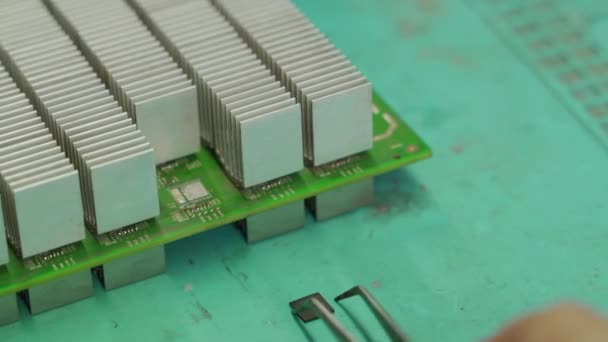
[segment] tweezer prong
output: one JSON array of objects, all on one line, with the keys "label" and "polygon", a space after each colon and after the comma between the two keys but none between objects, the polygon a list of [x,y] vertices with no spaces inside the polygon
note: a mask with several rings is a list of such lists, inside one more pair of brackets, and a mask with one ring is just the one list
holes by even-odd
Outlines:
[{"label": "tweezer prong", "polygon": [[307,311],[313,311],[316,316],[322,318],[333,332],[340,340],[350,342],[355,342],[356,340],[354,336],[333,316],[330,310],[315,294],[290,303],[292,307],[292,313],[299,316],[301,319],[300,313]]},{"label": "tweezer prong", "polygon": [[406,342],[409,340],[398,325],[377,300],[362,286],[356,286],[334,298],[336,302],[340,301],[347,298],[358,295],[363,298],[376,317],[380,322],[385,330],[389,335],[392,341],[397,341]]}]

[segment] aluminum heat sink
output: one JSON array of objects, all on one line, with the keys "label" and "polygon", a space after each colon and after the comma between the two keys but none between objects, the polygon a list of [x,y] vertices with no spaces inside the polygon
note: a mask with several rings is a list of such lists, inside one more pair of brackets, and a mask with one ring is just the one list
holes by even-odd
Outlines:
[{"label": "aluminum heat sink", "polygon": [[373,143],[372,110],[372,86],[306,17],[289,0],[214,0],[215,4],[236,28],[265,63],[302,106],[304,137],[304,153],[309,163],[316,166],[370,149]]},{"label": "aluminum heat sink", "polygon": [[0,265],[8,262],[7,247],[5,241],[5,227],[9,240],[18,254],[25,258],[79,241],[85,238],[85,227],[78,173],[70,163],[29,101],[13,80],[2,64],[0,64],[0,190],[4,215],[0,214]]},{"label": "aluminum heat sink", "polygon": [[66,30],[76,42],[125,110],[126,110],[155,150],[155,157],[157,164],[163,163],[198,152],[200,148],[200,129],[196,88],[157,40],[146,28],[131,8],[123,0],[107,0],[103,1],[91,0],[50,0],[45,1]]},{"label": "aluminum heat sink", "polygon": [[301,170],[303,166],[301,111],[294,98],[290,96],[261,61],[248,47],[228,21],[209,3],[205,1],[132,0],[131,3],[151,29],[156,33],[182,66],[196,82],[199,90],[203,123],[213,128],[205,135],[212,140],[215,151],[228,174],[241,186],[250,187]]},{"label": "aluminum heat sink", "polygon": [[[71,40],[42,4],[35,0],[5,2],[0,13],[0,58],[9,69],[20,88],[25,92],[59,144],[79,171],[86,222],[95,233],[103,233],[157,216],[159,212],[158,194],[153,150],[148,142],[123,111]],[[61,226],[54,224],[53,229]]]},{"label": "aluminum heat sink", "polygon": [[[7,264],[9,261],[8,246],[7,244],[5,226],[3,214],[1,210],[0,211],[0,266]],[[2,208],[2,197],[0,192],[0,208]]]}]

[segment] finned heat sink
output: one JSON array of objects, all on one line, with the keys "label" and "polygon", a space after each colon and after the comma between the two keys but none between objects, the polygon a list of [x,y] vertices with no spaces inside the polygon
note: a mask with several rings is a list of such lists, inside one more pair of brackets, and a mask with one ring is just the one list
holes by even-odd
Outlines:
[{"label": "finned heat sink", "polygon": [[121,0],[46,0],[45,2],[56,17],[80,48],[122,106],[127,111],[154,149],[156,164],[165,163],[198,152],[200,148],[198,107],[196,89],[192,82],[148,29],[143,24],[128,4]]},{"label": "finned heat sink", "polygon": [[158,193],[156,182],[156,172],[152,147],[115,100],[67,34],[62,29],[41,2],[33,0],[4,1],[0,13],[0,57],[21,89],[25,92],[59,144],[79,171],[85,220],[95,233],[103,233],[157,216],[159,212]]},{"label": "finned heat sink", "polygon": [[8,237],[16,252],[24,258],[85,239],[85,229],[78,173],[62,151],[24,93],[20,90],[2,64],[0,64],[0,190],[3,212],[0,216],[0,265],[8,263],[8,256],[4,228],[6,228]]},{"label": "finned heat sink", "polygon": [[262,62],[245,43],[228,21],[209,2],[202,1],[135,0],[131,2],[151,29],[157,34],[175,58],[196,82],[199,92],[203,138],[212,146],[229,175],[241,186],[250,187],[301,170],[303,166],[301,111],[295,100],[281,85]]},{"label": "finned heat sink", "polygon": [[316,166],[370,149],[373,144],[373,132],[371,111],[372,105],[372,86],[352,65],[348,59],[288,0],[213,0],[215,4],[236,28],[258,55],[302,106],[304,137],[304,153],[309,163]]}]

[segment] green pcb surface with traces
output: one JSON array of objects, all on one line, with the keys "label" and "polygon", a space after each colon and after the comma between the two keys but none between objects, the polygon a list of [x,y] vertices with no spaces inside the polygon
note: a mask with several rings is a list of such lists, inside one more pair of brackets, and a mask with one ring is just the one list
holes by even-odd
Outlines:
[{"label": "green pcb surface with traces", "polygon": [[[21,261],[13,254],[7,267],[0,268],[0,296],[12,293],[82,270],[98,266],[115,259],[212,229],[291,202],[305,199],[334,188],[384,173],[431,156],[429,147],[394,113],[375,95],[374,100],[374,145],[372,150],[312,169],[308,169],[264,184],[243,190],[238,190],[227,177],[210,152],[204,148],[198,154],[158,167],[158,181],[161,213],[158,218],[96,237],[89,233],[83,242],[72,245]],[[204,185],[210,196],[191,201],[179,197],[187,184]]]}]

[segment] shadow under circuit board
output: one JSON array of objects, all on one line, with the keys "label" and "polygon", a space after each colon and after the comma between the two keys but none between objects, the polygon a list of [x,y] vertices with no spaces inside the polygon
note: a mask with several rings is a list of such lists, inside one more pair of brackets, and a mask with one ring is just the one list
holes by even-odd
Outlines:
[{"label": "shadow under circuit board", "polygon": [[431,150],[378,96],[374,95],[373,121],[374,127],[374,146],[370,151],[284,177],[265,184],[242,190],[236,188],[216,161],[212,153],[206,149],[201,150],[198,154],[158,167],[158,182],[161,212],[158,218],[95,237],[89,233],[84,241],[20,261],[13,253],[8,265],[0,268],[0,296],[13,293],[83,270],[92,268],[116,259],[218,227],[296,201],[313,197],[320,193],[364,179],[382,174],[431,156]]}]

